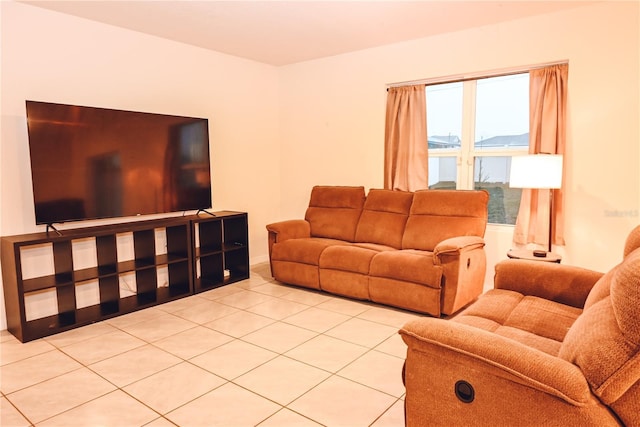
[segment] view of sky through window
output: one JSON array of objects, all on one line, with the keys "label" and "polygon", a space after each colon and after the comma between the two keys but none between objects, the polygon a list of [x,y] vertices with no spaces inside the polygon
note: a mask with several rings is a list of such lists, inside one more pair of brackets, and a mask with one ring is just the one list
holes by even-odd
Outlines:
[{"label": "view of sky through window", "polygon": [[[475,134],[474,141],[477,149],[490,147],[496,144],[503,146],[521,146],[523,138],[519,139],[491,141],[494,137],[520,136],[528,133],[529,121],[528,103],[521,101],[528,99],[529,83],[529,73],[518,74],[476,80],[475,109]],[[463,82],[453,82],[427,86],[427,128],[430,148],[449,148],[446,143],[450,143],[455,147],[459,147],[462,136],[463,108]],[[484,145],[488,139],[488,145]]]},{"label": "view of sky through window", "polygon": [[429,188],[452,189],[482,189],[489,192],[489,222],[501,224],[515,224],[522,190],[510,188],[509,183],[512,156],[528,152],[529,141],[529,73],[517,74],[430,85],[426,85],[427,109],[427,125],[429,156]]},{"label": "view of sky through window", "polygon": [[[477,80],[476,96],[475,141],[476,148],[482,147],[482,142],[498,136],[522,135],[529,132],[529,113],[528,102],[521,102],[528,99],[529,85],[529,73]],[[509,145],[517,145],[504,141]]]}]

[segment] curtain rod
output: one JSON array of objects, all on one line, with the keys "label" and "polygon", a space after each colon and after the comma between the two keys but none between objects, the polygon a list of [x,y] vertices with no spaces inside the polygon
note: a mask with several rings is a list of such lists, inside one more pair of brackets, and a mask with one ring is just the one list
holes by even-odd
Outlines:
[{"label": "curtain rod", "polygon": [[483,78],[497,77],[521,73],[550,66],[557,65],[568,64],[568,59],[559,61],[533,65],[516,67],[488,71],[478,72],[441,77],[399,82],[391,83],[387,84],[387,89],[394,87],[410,86],[423,84],[426,85],[442,83],[458,82]]}]

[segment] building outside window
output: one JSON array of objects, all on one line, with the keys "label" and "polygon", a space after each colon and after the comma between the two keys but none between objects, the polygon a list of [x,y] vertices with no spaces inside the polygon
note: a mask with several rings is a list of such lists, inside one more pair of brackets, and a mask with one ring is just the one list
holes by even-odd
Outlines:
[{"label": "building outside window", "polygon": [[428,146],[429,150],[429,189],[486,189],[489,193],[489,222],[496,224],[515,224],[522,189],[509,188],[511,156],[528,153],[529,137],[529,73],[520,73],[511,75],[426,85]]}]

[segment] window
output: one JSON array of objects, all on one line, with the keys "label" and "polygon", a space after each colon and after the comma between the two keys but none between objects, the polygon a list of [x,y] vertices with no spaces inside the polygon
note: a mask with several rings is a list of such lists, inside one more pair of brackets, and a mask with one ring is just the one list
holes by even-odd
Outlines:
[{"label": "window", "polygon": [[512,155],[528,153],[529,135],[529,73],[511,75],[431,85],[426,85],[427,122],[429,157],[429,189],[486,189],[489,193],[489,223],[515,224],[520,202],[521,190],[509,188],[509,178]]}]

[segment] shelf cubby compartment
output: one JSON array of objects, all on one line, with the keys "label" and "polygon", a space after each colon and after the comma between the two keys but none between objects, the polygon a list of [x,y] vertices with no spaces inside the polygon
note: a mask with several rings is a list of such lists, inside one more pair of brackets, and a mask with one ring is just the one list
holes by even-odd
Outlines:
[{"label": "shelf cubby compartment", "polygon": [[[2,250],[3,282],[8,330],[20,340],[25,342],[193,294],[191,221],[184,217],[154,220],[66,230],[60,235],[53,233],[38,233],[2,237]],[[95,294],[90,302],[83,301],[80,308],[77,299],[77,287],[87,283],[98,287],[90,291]],[[76,269],[74,265],[74,245],[82,246],[81,252],[89,253],[91,260]],[[135,287],[128,292],[121,290],[122,278],[135,282]],[[163,234],[167,246],[156,249],[156,234]],[[158,271],[166,269],[166,283],[158,284]],[[119,259],[119,249],[123,241],[127,243],[126,254]],[[52,266],[44,272],[29,272],[29,268],[39,270],[41,264]],[[48,298],[45,309],[38,307],[42,294]],[[28,301],[36,301],[33,309],[27,306]]]},{"label": "shelf cubby compartment", "polygon": [[195,292],[201,292],[249,278],[248,225],[246,213],[227,211],[215,212],[215,216],[207,215],[194,216],[191,220],[195,251],[194,264]]},{"label": "shelf cubby compartment", "polygon": [[169,281],[167,286],[158,287],[158,292],[161,293],[161,297],[167,300],[192,294],[191,279],[191,262],[186,258],[184,261],[177,262],[173,262],[167,265]]},{"label": "shelf cubby compartment", "polygon": [[[50,233],[38,233],[1,237],[2,272],[8,330],[21,341],[25,342],[180,298],[249,278],[249,258],[247,213],[224,211],[208,215],[171,218],[65,230],[61,235]],[[80,260],[75,266],[74,255]]]},{"label": "shelf cubby compartment", "polygon": [[226,282],[231,283],[248,278],[249,276],[248,249],[245,245],[241,247],[236,247],[224,252],[224,260],[225,268],[228,272],[228,275],[225,279]]},{"label": "shelf cubby compartment", "polygon": [[224,285],[224,269],[223,256],[222,252],[201,256],[199,259],[199,267],[200,273],[196,281],[196,287],[197,291],[202,291],[218,287]]},{"label": "shelf cubby compartment", "polygon": [[112,273],[99,277],[100,314],[101,317],[111,316],[119,313],[120,309],[119,299],[120,301],[118,274]]}]

